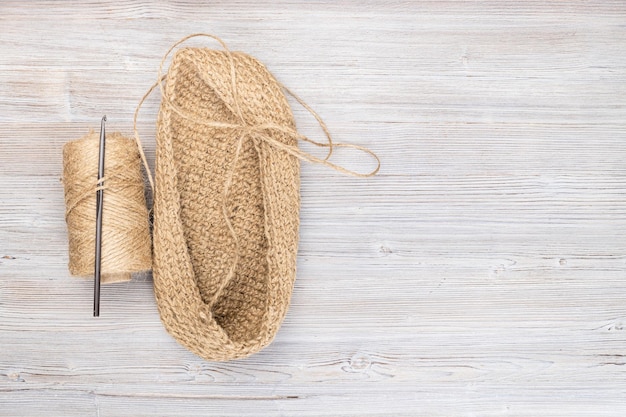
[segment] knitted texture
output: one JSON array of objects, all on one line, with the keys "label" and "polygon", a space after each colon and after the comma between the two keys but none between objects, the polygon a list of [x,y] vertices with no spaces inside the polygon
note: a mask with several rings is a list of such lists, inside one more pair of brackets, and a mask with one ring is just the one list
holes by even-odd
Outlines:
[{"label": "knitted texture", "polygon": [[[162,322],[168,331],[178,342],[205,359],[219,361],[244,357],[261,349],[272,341],[287,311],[295,278],[299,220],[299,159],[292,154],[278,150],[267,141],[259,139],[253,132],[233,125],[258,126],[269,123],[294,131],[295,125],[289,105],[278,83],[264,66],[251,56],[238,52],[231,53],[203,48],[184,48],[175,53],[165,79],[164,88],[157,126],[156,178],[154,212],[154,258],[153,273],[155,294]],[[274,140],[295,148],[297,139],[276,129],[263,132]],[[233,69],[236,74],[236,88],[233,92]]]}]

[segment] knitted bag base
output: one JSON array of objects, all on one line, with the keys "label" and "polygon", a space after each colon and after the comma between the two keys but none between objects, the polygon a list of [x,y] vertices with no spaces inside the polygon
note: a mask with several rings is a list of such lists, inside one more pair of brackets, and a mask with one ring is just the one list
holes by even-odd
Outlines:
[{"label": "knitted bag base", "polygon": [[[162,101],[157,126],[156,181],[154,209],[154,288],[161,319],[168,332],[182,345],[207,360],[221,361],[244,357],[260,350],[272,341],[287,311],[295,278],[299,220],[299,159],[260,138],[247,126],[279,125],[293,132],[295,125],[289,105],[278,83],[264,66],[254,58],[239,52],[228,53],[204,48],[184,48],[175,53],[163,86],[168,98]],[[264,132],[274,140],[292,147],[296,145],[296,139],[275,128]],[[233,81],[233,69],[236,74],[236,87]]]}]

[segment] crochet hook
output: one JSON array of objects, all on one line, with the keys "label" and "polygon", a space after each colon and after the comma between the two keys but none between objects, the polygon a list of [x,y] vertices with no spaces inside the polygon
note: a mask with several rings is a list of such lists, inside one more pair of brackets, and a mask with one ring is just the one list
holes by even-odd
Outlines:
[{"label": "crochet hook", "polygon": [[102,230],[103,198],[103,184],[102,180],[104,176],[105,139],[105,123],[107,119],[105,114],[101,120],[101,126],[99,144],[99,155],[96,200],[96,225],[95,248],[94,283],[94,302],[93,317],[99,317],[100,299],[101,269]]}]

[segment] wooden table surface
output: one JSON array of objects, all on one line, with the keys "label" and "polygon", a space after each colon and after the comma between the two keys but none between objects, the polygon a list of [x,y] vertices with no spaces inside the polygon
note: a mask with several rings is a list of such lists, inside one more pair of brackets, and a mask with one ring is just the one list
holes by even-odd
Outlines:
[{"label": "wooden table surface", "polygon": [[[626,401],[626,4],[622,1],[491,1],[265,2],[248,1],[208,2],[42,2],[2,1],[0,11],[0,416],[401,416],[625,416]],[[383,162],[379,176],[356,180],[320,166],[303,163],[301,229],[297,280],[289,313],[273,345],[247,359],[224,363],[205,362],[178,345],[163,329],[155,306],[150,275],[103,288],[102,317],[92,319],[92,282],[69,277],[63,195],[61,145],[99,127],[101,114],[109,116],[108,131],[132,132],[132,115],[140,98],[154,80],[161,56],[177,39],[194,32],[210,32],[223,38],[232,49],[251,53],[322,115],[337,140],[374,149]],[[151,163],[154,156],[154,127],[160,96],[153,94],[140,114],[140,128]],[[295,115],[302,132],[321,138],[312,118],[298,108]],[[372,167],[367,159],[344,152],[338,161],[363,170]],[[215,43],[196,41],[190,44],[216,47]]]}]

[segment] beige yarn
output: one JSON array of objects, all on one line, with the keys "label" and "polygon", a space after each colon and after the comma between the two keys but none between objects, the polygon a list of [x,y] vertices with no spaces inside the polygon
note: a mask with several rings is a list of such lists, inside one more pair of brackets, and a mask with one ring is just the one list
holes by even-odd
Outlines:
[{"label": "beige yarn", "polygon": [[[299,160],[285,153],[277,152],[266,143],[244,134],[236,129],[205,126],[179,116],[164,101],[158,119],[154,233],[154,287],[161,318],[168,331],[182,344],[208,360],[226,360],[246,356],[266,346],[275,335],[288,307],[295,276],[299,218]],[[238,120],[230,84],[230,66],[225,52],[186,48],[176,54],[169,69],[165,89],[173,103],[188,114],[208,120],[235,124]],[[289,106],[277,83],[262,65],[247,55],[237,53],[233,55],[239,76],[237,88],[243,96],[255,98],[240,109],[244,118],[258,124],[268,120],[291,128],[295,127]],[[277,139],[294,146],[296,140],[283,134],[275,134]],[[230,227],[234,230],[239,239],[232,238]],[[232,265],[237,265],[230,279]]]},{"label": "beige yarn", "polygon": [[[108,283],[131,280],[131,273],[149,270],[151,266],[151,243],[143,179],[141,172],[140,155],[136,143],[118,133],[107,134],[106,148],[104,188],[101,282]],[[96,197],[99,146],[99,135],[93,131],[82,138],[65,144],[63,148],[63,180],[65,192],[66,212],[65,216],[68,228],[69,248],[69,267],[71,275],[80,276],[93,276],[95,251]]]},{"label": "beige yarn", "polygon": [[[204,34],[194,34],[182,39],[170,48],[162,61],[158,80],[141,101],[135,113],[135,138],[142,149],[136,130],[137,112],[148,95],[158,84],[163,96],[157,124],[157,145],[155,182],[146,170],[154,192],[154,290],[162,322],[168,331],[178,342],[205,359],[220,361],[245,357],[265,347],[275,336],[288,308],[295,277],[299,219],[299,159],[326,165],[348,174],[363,177],[375,175],[380,164],[375,154],[356,145],[334,144],[323,122],[303,101],[294,96],[320,123],[328,139],[328,145],[313,141],[297,132],[289,105],[282,90],[286,90],[259,61],[244,53],[230,52],[219,38]],[[353,147],[370,154],[378,161],[378,166],[371,173],[361,174],[328,162],[333,147]],[[165,77],[161,72],[165,59],[176,46],[196,35],[216,39],[224,48],[224,52],[203,48],[185,48],[176,52]],[[330,150],[324,160],[297,149],[297,140],[304,140]],[[140,152],[146,167],[145,155]]]}]

